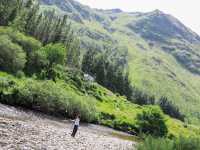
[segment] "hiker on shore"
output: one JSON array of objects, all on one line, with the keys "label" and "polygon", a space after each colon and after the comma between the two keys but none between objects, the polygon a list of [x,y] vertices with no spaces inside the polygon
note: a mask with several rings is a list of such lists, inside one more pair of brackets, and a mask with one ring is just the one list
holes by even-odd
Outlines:
[{"label": "hiker on shore", "polygon": [[75,118],[75,120],[73,120],[74,124],[73,127],[73,131],[71,135],[72,137],[76,137],[75,136],[78,130],[80,122],[80,114],[77,114]]}]

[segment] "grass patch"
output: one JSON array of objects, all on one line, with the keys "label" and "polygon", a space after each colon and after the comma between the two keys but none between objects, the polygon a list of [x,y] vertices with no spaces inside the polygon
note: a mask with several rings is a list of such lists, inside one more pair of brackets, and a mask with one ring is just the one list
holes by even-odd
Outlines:
[{"label": "grass patch", "polygon": [[199,150],[200,148],[200,138],[194,137],[187,137],[179,136],[179,137],[172,140],[171,139],[163,138],[156,138],[149,136],[145,138],[144,142],[140,143],[138,147],[138,150]]}]

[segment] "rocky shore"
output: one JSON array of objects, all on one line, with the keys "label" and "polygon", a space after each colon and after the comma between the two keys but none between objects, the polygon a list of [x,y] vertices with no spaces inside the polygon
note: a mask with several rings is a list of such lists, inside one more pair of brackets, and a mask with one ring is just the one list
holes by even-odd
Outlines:
[{"label": "rocky shore", "polygon": [[7,106],[0,104],[0,150],[133,150],[135,143],[132,141],[113,136],[111,133],[120,134],[124,136],[131,136],[120,132],[107,128],[101,126],[91,125],[82,124],[75,139],[70,136],[72,129],[72,123],[68,120],[63,120],[47,116],[42,114],[29,111],[20,110],[13,107]]}]

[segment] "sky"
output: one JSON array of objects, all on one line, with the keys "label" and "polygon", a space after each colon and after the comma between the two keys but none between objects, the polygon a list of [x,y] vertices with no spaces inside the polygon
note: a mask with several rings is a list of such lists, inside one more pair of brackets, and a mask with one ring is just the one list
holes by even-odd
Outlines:
[{"label": "sky", "polygon": [[158,9],[168,14],[170,14],[177,18],[188,27],[200,35],[200,0],[75,0],[80,2],[93,8],[109,9],[118,8],[122,9],[124,11],[133,12],[137,11],[141,12],[145,12],[154,11],[152,10]]}]

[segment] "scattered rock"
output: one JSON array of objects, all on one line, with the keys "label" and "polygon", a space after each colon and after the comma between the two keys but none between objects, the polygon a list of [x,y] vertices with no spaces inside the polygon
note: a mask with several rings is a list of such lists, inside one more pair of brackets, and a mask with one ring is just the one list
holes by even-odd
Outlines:
[{"label": "scattered rock", "polygon": [[[70,136],[72,129],[72,124],[68,121],[63,121],[55,118],[47,117],[43,115],[37,115],[33,113],[28,113],[21,111],[19,112],[17,109],[13,108],[15,110],[16,114],[12,110],[12,113],[3,111],[1,112],[9,113],[5,115],[10,117],[7,118],[2,116],[0,112],[0,150],[14,150],[18,149],[23,150],[36,150],[34,149],[41,150],[127,150],[131,149],[132,150],[135,143],[131,141],[126,140],[117,138],[110,135],[107,133],[112,129],[107,129],[107,132],[105,127],[97,126],[97,128],[92,125],[82,125],[79,130],[75,139]],[[22,121],[19,117],[23,117],[28,115],[29,120],[27,119]],[[0,111],[3,107],[0,103]],[[16,119],[13,118],[17,113]]]}]

